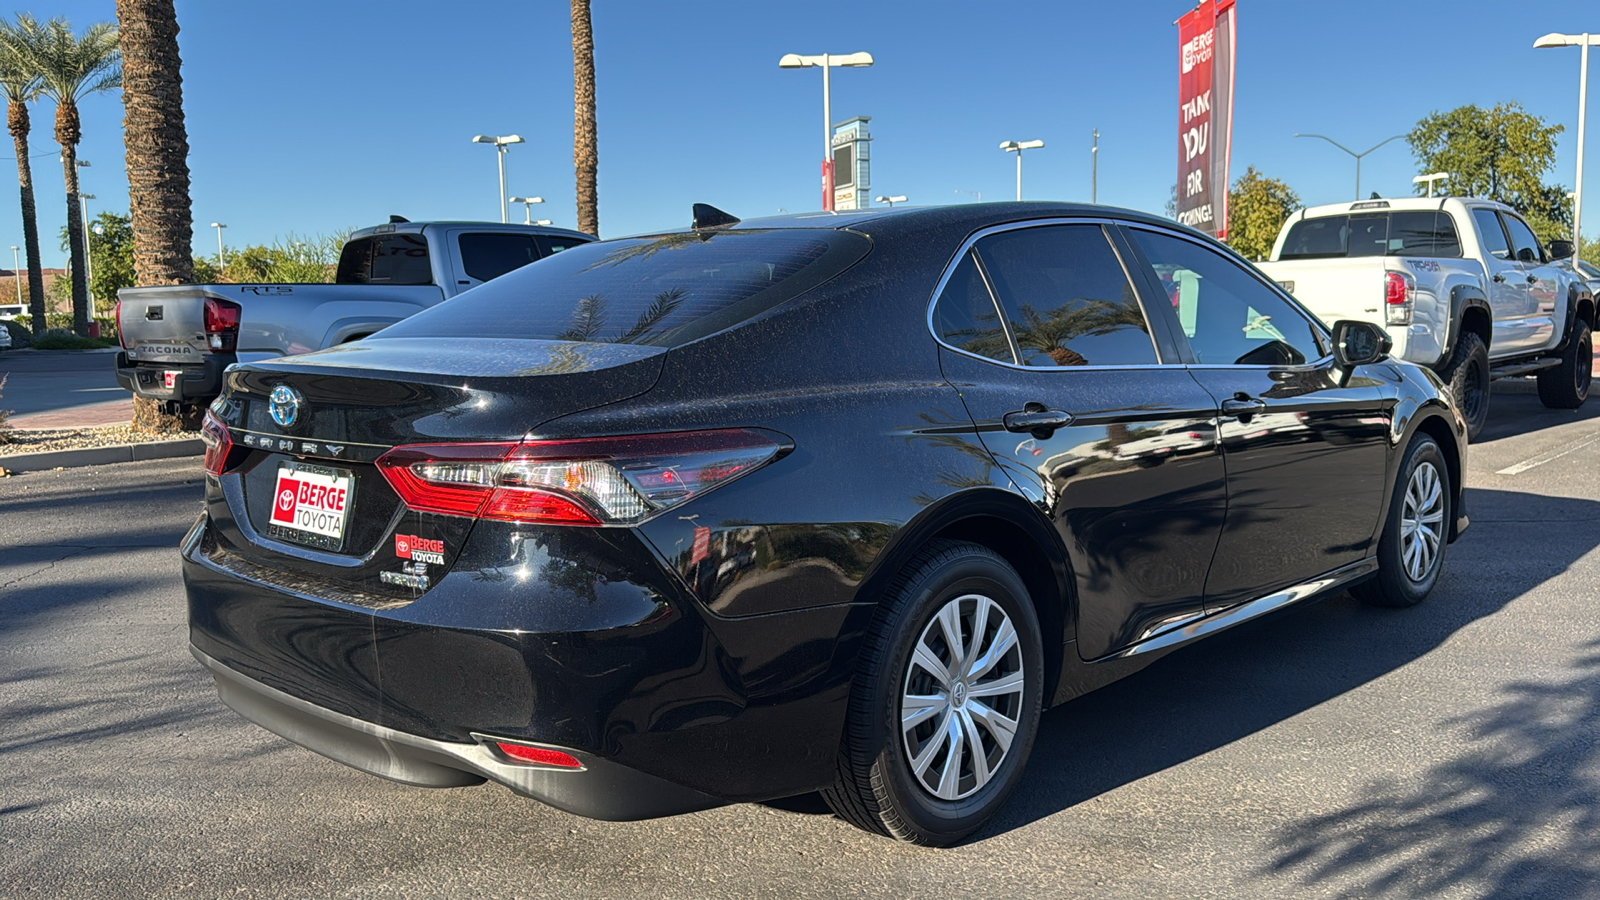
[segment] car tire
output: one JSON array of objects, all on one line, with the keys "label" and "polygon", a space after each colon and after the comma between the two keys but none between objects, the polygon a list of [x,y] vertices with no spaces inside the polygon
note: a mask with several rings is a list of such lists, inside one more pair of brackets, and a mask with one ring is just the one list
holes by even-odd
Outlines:
[{"label": "car tire", "polygon": [[1590,326],[1580,319],[1575,321],[1565,349],[1561,354],[1559,365],[1541,370],[1537,373],[1538,393],[1544,407],[1558,409],[1575,409],[1582,406],[1590,389],[1594,359]]},{"label": "car tire", "polygon": [[1379,569],[1374,577],[1352,589],[1353,594],[1370,605],[1403,608],[1419,604],[1434,587],[1442,570],[1452,519],[1454,494],[1441,448],[1432,437],[1419,433],[1413,439],[1402,460],[1377,554]]},{"label": "car tire", "polygon": [[[1041,710],[1044,677],[1041,632],[1028,590],[1014,569],[994,551],[975,544],[938,540],[923,548],[886,591],[862,650],[852,688],[835,783],[821,794],[837,815],[860,828],[916,844],[946,847],[975,832],[1002,806],[1019,781],[1034,742]],[[947,634],[964,647],[953,648]]]},{"label": "car tire", "polygon": [[1439,373],[1448,386],[1459,410],[1466,421],[1470,441],[1476,440],[1487,422],[1490,394],[1489,362],[1487,348],[1482,338],[1474,332],[1465,332],[1460,335],[1450,361]]}]

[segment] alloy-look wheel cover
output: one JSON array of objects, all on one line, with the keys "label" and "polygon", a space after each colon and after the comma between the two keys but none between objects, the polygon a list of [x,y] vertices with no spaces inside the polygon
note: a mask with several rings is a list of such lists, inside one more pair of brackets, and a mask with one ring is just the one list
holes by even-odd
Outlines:
[{"label": "alloy-look wheel cover", "polygon": [[1403,502],[1401,521],[1401,543],[1402,559],[1408,578],[1414,583],[1424,582],[1438,559],[1444,533],[1444,502],[1443,483],[1437,468],[1430,462],[1424,461],[1415,468],[1408,482]]},{"label": "alloy-look wheel cover", "polygon": [[916,641],[905,674],[899,709],[902,740],[910,773],[924,790],[940,800],[956,801],[972,795],[988,784],[1005,764],[1016,735],[1023,704],[1025,677],[1019,636],[1003,607],[983,595],[967,594],[951,600],[938,610]]}]

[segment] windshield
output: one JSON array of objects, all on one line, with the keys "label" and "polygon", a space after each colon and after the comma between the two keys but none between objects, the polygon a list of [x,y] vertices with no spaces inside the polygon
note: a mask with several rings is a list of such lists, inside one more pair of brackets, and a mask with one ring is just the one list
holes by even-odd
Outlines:
[{"label": "windshield", "polygon": [[540,262],[516,270],[383,330],[373,338],[428,337],[481,337],[581,341],[673,347],[737,324],[835,276],[867,253],[871,242],[860,234],[819,229],[689,233],[581,244]]},{"label": "windshield", "polygon": [[1278,260],[1378,256],[1461,257],[1461,248],[1455,223],[1448,213],[1437,210],[1420,210],[1328,216],[1300,220],[1290,227]]}]

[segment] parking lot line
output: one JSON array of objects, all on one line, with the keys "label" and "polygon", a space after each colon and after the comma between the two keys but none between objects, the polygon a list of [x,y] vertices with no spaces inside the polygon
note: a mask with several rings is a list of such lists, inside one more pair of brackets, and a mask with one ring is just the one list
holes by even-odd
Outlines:
[{"label": "parking lot line", "polygon": [[1516,475],[1567,455],[1600,440],[1600,431],[1587,434],[1560,448],[1519,462],[1496,471],[1496,475]]}]

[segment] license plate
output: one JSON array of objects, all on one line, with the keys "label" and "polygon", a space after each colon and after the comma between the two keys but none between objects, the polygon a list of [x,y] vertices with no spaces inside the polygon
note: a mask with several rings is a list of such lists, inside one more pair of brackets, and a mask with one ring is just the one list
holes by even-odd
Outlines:
[{"label": "license plate", "polygon": [[354,476],[350,471],[295,462],[281,462],[278,470],[268,531],[269,536],[335,552],[343,549],[353,498]]}]

